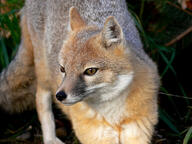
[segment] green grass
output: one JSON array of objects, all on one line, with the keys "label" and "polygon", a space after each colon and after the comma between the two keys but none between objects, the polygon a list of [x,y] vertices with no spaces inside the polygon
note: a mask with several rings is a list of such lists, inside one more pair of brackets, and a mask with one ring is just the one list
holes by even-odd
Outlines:
[{"label": "green grass", "polygon": [[[192,91],[188,88],[186,83],[181,80],[185,77],[185,72],[178,72],[179,69],[177,67],[185,66],[185,62],[186,63],[192,59],[190,57],[188,61],[184,61],[183,65],[177,63],[184,60],[185,56],[181,57],[181,53],[187,52],[192,45],[192,34],[188,34],[179,41],[172,45],[168,47],[165,46],[165,44],[174,38],[185,30],[192,25],[192,16],[178,8],[172,6],[167,3],[168,1],[172,3],[176,4],[176,1],[172,0],[165,0],[161,1],[157,0],[134,0],[136,1],[127,0],[129,9],[132,14],[136,24],[142,38],[145,50],[153,59],[158,65],[162,83],[160,90],[159,99],[159,123],[156,129],[158,134],[162,136],[161,138],[155,136],[155,139],[165,139],[164,142],[167,143],[179,143],[188,144],[192,143]],[[23,5],[23,1],[13,0],[7,0],[7,4],[0,4],[0,9],[4,9],[8,7],[10,9],[5,13],[0,15],[0,26],[1,30],[0,41],[0,71],[8,65],[15,55],[19,45],[20,41],[20,36],[21,34],[19,24],[19,17],[18,15],[19,11]],[[20,128],[18,133],[12,135],[8,131],[8,135],[10,136],[17,137],[15,136],[24,130]],[[78,143],[74,137],[74,143]],[[14,128],[14,126],[10,124],[10,127]],[[191,76],[188,74],[189,78]],[[5,134],[6,139],[7,134]]]},{"label": "green grass", "polygon": [[[15,56],[16,52],[20,42],[20,35],[21,35],[19,23],[19,17],[18,15],[21,8],[23,4],[23,1],[13,0],[7,0],[6,3],[7,4],[0,3],[0,10],[3,11],[7,11],[4,13],[0,13],[0,27],[1,31],[0,40],[0,69],[1,69],[7,66],[12,58]],[[8,11],[7,9],[8,7]]]}]

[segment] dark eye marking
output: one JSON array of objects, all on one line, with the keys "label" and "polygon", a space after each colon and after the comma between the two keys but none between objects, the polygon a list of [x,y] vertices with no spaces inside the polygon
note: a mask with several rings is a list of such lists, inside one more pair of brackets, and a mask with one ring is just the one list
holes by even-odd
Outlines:
[{"label": "dark eye marking", "polygon": [[62,66],[60,66],[60,71],[63,73],[65,73],[65,68]]}]

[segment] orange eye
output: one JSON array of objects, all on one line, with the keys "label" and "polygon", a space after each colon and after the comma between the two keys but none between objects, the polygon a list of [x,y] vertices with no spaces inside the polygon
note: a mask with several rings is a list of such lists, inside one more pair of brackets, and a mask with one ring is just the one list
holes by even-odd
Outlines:
[{"label": "orange eye", "polygon": [[97,72],[98,68],[89,68],[85,70],[84,73],[86,75],[91,76],[95,74]]},{"label": "orange eye", "polygon": [[60,66],[60,71],[63,73],[65,73],[65,68],[62,66]]}]

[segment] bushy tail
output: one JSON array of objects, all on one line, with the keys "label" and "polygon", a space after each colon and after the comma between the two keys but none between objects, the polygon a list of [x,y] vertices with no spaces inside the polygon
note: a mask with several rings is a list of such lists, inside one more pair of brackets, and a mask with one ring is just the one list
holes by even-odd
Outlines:
[{"label": "bushy tail", "polygon": [[36,82],[34,66],[33,57],[33,49],[28,31],[26,20],[25,16],[22,16],[21,27],[22,25],[22,40],[18,51],[16,56],[9,65],[9,66],[0,73],[0,107],[10,112],[20,112],[24,110],[33,108],[35,105],[35,100]]}]

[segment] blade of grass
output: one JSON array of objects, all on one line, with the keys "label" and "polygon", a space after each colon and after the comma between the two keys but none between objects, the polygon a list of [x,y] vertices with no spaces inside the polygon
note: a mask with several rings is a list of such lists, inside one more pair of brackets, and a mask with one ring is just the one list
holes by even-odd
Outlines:
[{"label": "blade of grass", "polygon": [[4,58],[5,65],[6,67],[9,63],[9,59],[6,47],[5,48],[5,44],[3,38],[0,39],[2,51]]},{"label": "blade of grass", "polygon": [[[181,115],[178,110],[176,105],[172,97],[168,95],[167,96],[173,107],[175,112],[176,112],[180,119]],[[167,88],[161,87],[160,87],[160,91],[167,93],[169,92],[165,89]]]},{"label": "blade of grass", "polygon": [[185,124],[189,121],[190,121],[191,116],[192,112],[192,109],[191,111],[190,107],[188,107],[188,110],[186,114],[185,115]]},{"label": "blade of grass", "polygon": [[140,15],[139,13],[140,19],[142,19],[142,17],[144,10],[145,0],[142,0],[141,2]]},{"label": "blade of grass", "polygon": [[[187,98],[188,97],[182,85],[178,82],[178,85],[182,94],[183,95],[185,95],[183,96]],[[189,103],[189,100],[186,99],[187,106],[188,104],[189,106],[190,101]]]},{"label": "blade of grass", "polygon": [[[163,59],[166,63],[167,65],[162,74],[161,73],[161,77],[164,76],[168,69],[168,68],[172,71],[175,76],[176,76],[176,72],[171,64],[171,62],[170,62],[162,51],[159,51],[159,53]],[[172,62],[175,56],[175,54],[173,54],[172,57],[171,61],[172,59]]]},{"label": "blade of grass", "polygon": [[186,135],[185,136],[184,141],[183,139],[183,144],[190,144],[188,143],[192,138],[192,126],[191,126],[188,131]]},{"label": "blade of grass", "polygon": [[160,118],[170,129],[178,135],[180,134],[180,133],[176,126],[172,123],[170,119],[167,115],[168,115],[166,112],[161,109],[159,111]]},{"label": "blade of grass", "polygon": [[172,66],[173,65],[171,65],[175,57],[176,52],[174,50],[171,55],[170,60],[167,59],[163,52],[160,52],[160,54],[163,58],[164,60],[167,64],[165,68],[164,69],[164,70],[161,75],[161,78],[165,75],[169,68],[170,68],[175,75],[176,75],[176,72]]}]

